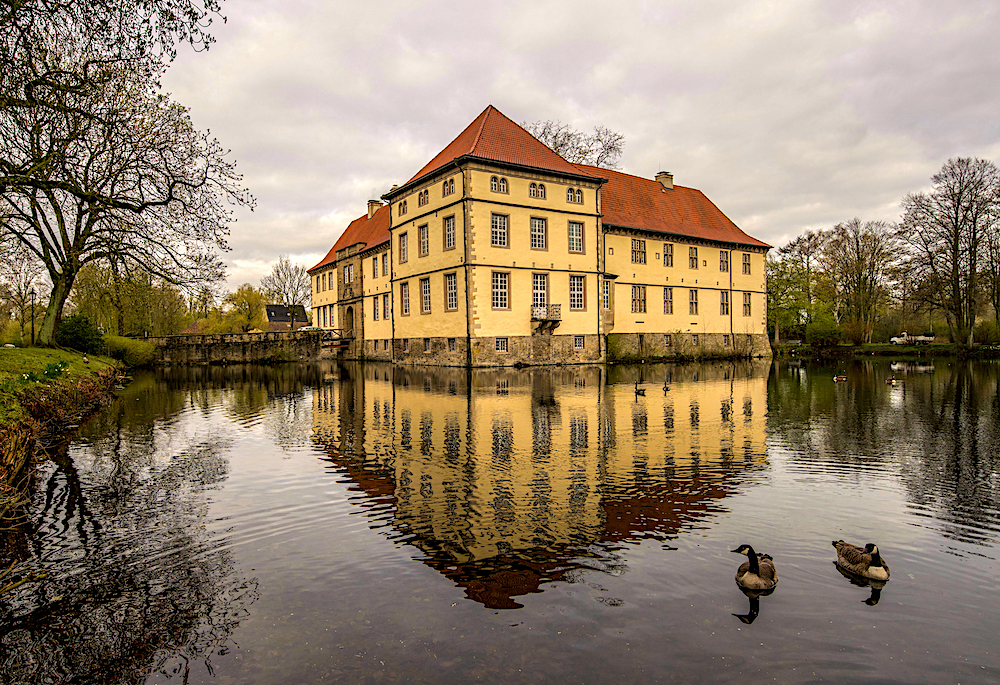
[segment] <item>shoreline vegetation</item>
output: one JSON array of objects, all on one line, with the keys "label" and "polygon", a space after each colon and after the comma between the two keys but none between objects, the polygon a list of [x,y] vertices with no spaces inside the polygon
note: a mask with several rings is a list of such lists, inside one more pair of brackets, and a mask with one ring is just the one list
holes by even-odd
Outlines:
[{"label": "shoreline vegetation", "polygon": [[1000,359],[1000,345],[976,345],[970,349],[953,343],[934,343],[922,345],[896,345],[883,343],[863,344],[859,345],[845,344],[822,346],[806,344],[772,343],[773,358],[823,359],[860,358],[875,356],[886,357],[928,358],[951,357],[961,359]]},{"label": "shoreline vegetation", "polygon": [[23,507],[30,491],[36,465],[65,449],[78,426],[100,408],[110,402],[124,377],[121,365],[110,358],[59,349],[41,348],[0,348],[0,558],[5,560],[0,566],[0,594],[13,589],[24,582],[42,577],[35,572],[21,569],[12,542],[23,516]]}]

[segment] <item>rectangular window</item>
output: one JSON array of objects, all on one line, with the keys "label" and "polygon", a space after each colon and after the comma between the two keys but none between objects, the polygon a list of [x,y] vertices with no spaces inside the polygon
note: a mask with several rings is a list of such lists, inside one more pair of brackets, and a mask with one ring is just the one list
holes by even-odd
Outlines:
[{"label": "rectangular window", "polygon": [[568,248],[569,252],[584,253],[583,232],[583,223],[570,221],[568,225]]},{"label": "rectangular window", "polygon": [[350,265],[349,266],[350,282],[353,283],[354,281],[354,271],[353,264],[352,264]]},{"label": "rectangular window", "polygon": [[403,339],[403,348],[404,352],[409,352],[410,350],[410,340],[408,339]]},{"label": "rectangular window", "polygon": [[547,274],[540,274],[536,273],[532,275],[532,307],[543,307],[547,306],[547,293],[548,289]]},{"label": "rectangular window", "polygon": [[373,320],[379,320],[379,299],[377,296],[373,298]]},{"label": "rectangular window", "polygon": [[743,292],[743,316],[751,316],[751,300],[752,294],[749,292]]},{"label": "rectangular window", "polygon": [[745,276],[751,274],[750,261],[750,254],[746,253],[743,253],[742,258],[742,272]]},{"label": "rectangular window", "polygon": [[388,251],[382,254],[381,262],[382,260],[382,275],[387,276],[389,272],[388,265]]},{"label": "rectangular window", "polygon": [[315,285],[315,292],[317,293],[322,292],[321,287],[321,276],[317,276],[316,278]]},{"label": "rectangular window", "polygon": [[407,281],[400,284],[401,315],[408,316],[410,312],[409,283]]},{"label": "rectangular window", "polygon": [[698,247],[689,247],[689,269],[698,269]]},{"label": "rectangular window", "polygon": [[632,263],[639,264],[646,264],[646,240],[632,239]]},{"label": "rectangular window", "polygon": [[383,350],[388,351],[389,349],[389,339],[385,339],[384,341],[383,339]]},{"label": "rectangular window", "polygon": [[383,315],[385,319],[389,319],[390,315],[390,293],[386,293],[382,295],[383,301]]},{"label": "rectangular window", "polygon": [[344,268],[344,283],[347,284],[350,282],[349,279],[349,267],[345,265]]},{"label": "rectangular window", "polygon": [[419,252],[420,256],[427,256],[429,253],[429,226],[425,224],[418,228],[419,244]]},{"label": "rectangular window", "polygon": [[674,314],[673,297],[673,287],[664,287],[663,292],[664,299],[663,306],[663,314]]},{"label": "rectangular window", "polygon": [[698,315],[698,291],[694,289],[689,291],[689,313],[692,315]]},{"label": "rectangular window", "polygon": [[506,272],[492,272],[492,309],[509,309],[509,280],[510,274]]},{"label": "rectangular window", "polygon": [[730,299],[728,291],[722,291],[720,294],[720,314],[723,316],[728,316],[730,313]]},{"label": "rectangular window", "polygon": [[430,278],[420,278],[421,300],[421,313],[426,314],[431,313],[431,301]]},{"label": "rectangular window", "polygon": [[570,275],[569,290],[569,302],[571,310],[585,310],[585,276],[581,275]]},{"label": "rectangular window", "polygon": [[729,346],[730,342],[730,337],[728,334],[724,334],[723,337],[723,345],[725,346]]},{"label": "rectangular window", "polygon": [[444,249],[447,250],[454,249],[456,245],[455,220],[455,216],[445,217],[443,221],[444,241]]},{"label": "rectangular window", "polygon": [[445,274],[446,296],[446,310],[451,311],[457,310],[458,306],[457,281],[457,273],[450,273]]},{"label": "rectangular window", "polygon": [[669,267],[673,267],[674,265],[673,257],[674,253],[674,245],[671,243],[664,243],[663,250],[663,260],[664,266]]},{"label": "rectangular window", "polygon": [[449,352],[455,352],[457,348],[456,338],[449,338],[448,340],[448,344]]},{"label": "rectangular window", "polygon": [[407,233],[402,233],[399,237],[399,253],[400,263],[405,263],[408,259],[408,238]]},{"label": "rectangular window", "polygon": [[664,334],[664,345],[668,347],[672,346],[672,335],[670,334]]},{"label": "rectangular window", "polygon": [[574,349],[584,349],[585,343],[585,337],[581,335],[576,335],[578,336],[574,336]]},{"label": "rectangular window", "polygon": [[378,277],[378,257],[376,256],[372,259],[373,271],[372,275],[374,279]]},{"label": "rectangular window", "polygon": [[697,334],[693,334],[692,337],[692,341],[693,345],[699,345],[700,340],[699,339],[699,335]]},{"label": "rectangular window", "polygon": [[424,351],[426,352],[430,352],[431,350],[431,342],[430,338],[425,338],[423,339],[424,345]]},{"label": "rectangular window", "polygon": [[491,220],[491,246],[496,247],[508,247],[508,217],[504,215],[493,214]]},{"label": "rectangular window", "polygon": [[547,231],[546,220],[541,218],[530,218],[530,247],[533,249],[547,249]]},{"label": "rectangular window", "polygon": [[610,310],[611,298],[611,280],[604,280],[602,283],[602,302],[604,310]]},{"label": "rectangular window", "polygon": [[729,272],[729,252],[723,249],[720,253],[720,272]]},{"label": "rectangular window", "polygon": [[646,287],[641,285],[632,285],[632,309],[633,313],[646,313]]},{"label": "rectangular window", "polygon": [[508,352],[508,337],[497,337],[495,340],[495,351],[504,353]]}]

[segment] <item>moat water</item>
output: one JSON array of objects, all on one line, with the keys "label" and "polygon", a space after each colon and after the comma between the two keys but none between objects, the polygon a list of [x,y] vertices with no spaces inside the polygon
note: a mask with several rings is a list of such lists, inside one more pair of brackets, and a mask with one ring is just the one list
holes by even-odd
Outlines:
[{"label": "moat water", "polygon": [[[136,376],[115,404],[87,423],[63,456],[42,466],[24,526],[6,533],[10,550],[50,575],[0,599],[0,683],[501,683],[710,682],[997,683],[1000,675],[1000,365],[937,362],[857,362],[825,366],[781,362],[475,371],[336,364],[168,369]],[[877,543],[893,574],[883,588],[860,585],[837,572],[831,539]],[[780,580],[774,594],[751,601],[733,582],[741,557],[729,552],[745,541],[774,557]]]}]

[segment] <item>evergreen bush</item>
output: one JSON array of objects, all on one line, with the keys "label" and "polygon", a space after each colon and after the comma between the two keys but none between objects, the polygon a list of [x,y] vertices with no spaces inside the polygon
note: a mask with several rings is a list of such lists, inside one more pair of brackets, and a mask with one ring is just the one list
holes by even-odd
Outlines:
[{"label": "evergreen bush", "polygon": [[59,346],[72,349],[86,353],[94,353],[101,349],[103,342],[101,334],[87,316],[75,314],[62,320],[55,333],[55,341]]}]

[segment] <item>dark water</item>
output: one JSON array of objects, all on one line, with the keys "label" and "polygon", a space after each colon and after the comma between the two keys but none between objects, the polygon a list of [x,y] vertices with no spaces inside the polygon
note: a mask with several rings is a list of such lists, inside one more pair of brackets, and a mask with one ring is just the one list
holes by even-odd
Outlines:
[{"label": "dark water", "polygon": [[[376,683],[749,682],[994,683],[1000,681],[1000,398],[998,365],[937,362],[937,366],[859,362],[837,367],[725,364],[476,372],[325,365],[164,370],[135,378],[117,403],[88,424],[66,454],[43,468],[25,526],[7,534],[7,546],[51,577],[13,592],[0,607],[0,681],[7,683]],[[893,572],[883,588],[857,586],[836,571],[831,539],[877,543]],[[728,552],[744,541],[773,556],[781,579],[775,592],[754,602],[742,594],[732,578],[742,558]]]}]

